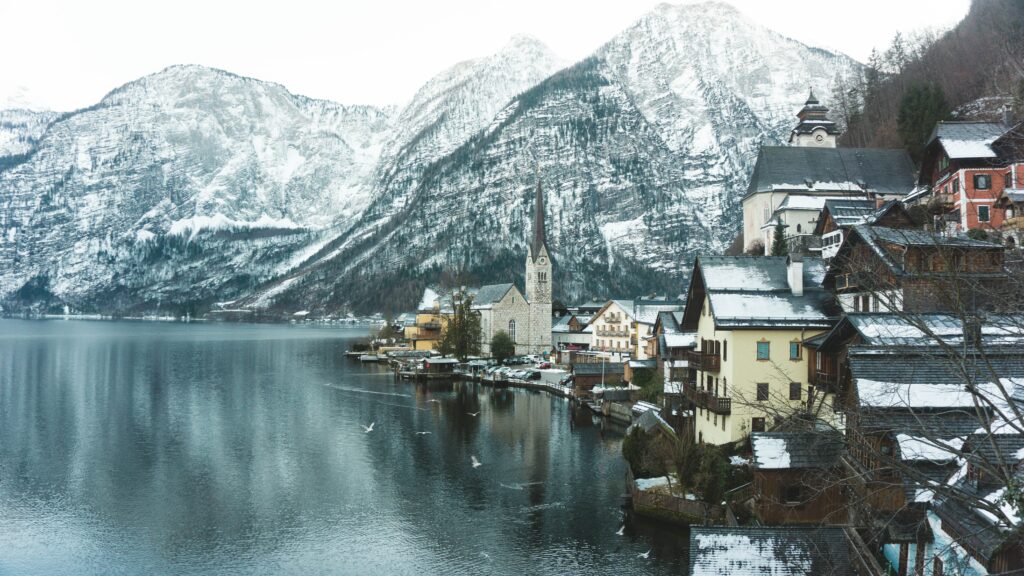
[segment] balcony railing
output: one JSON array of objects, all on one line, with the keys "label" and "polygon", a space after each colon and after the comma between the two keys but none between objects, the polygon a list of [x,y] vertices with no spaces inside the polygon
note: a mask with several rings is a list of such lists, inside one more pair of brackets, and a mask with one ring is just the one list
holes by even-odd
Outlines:
[{"label": "balcony railing", "polygon": [[625,337],[629,336],[629,332],[625,330],[618,330],[600,329],[596,329],[595,332],[597,336],[608,337]]},{"label": "balcony railing", "polygon": [[683,387],[684,394],[687,399],[695,404],[696,407],[707,409],[718,414],[727,415],[731,413],[731,398],[727,397],[716,396],[712,393],[704,389],[697,388],[693,382],[686,382]]},{"label": "balcony railing", "polygon": [[813,373],[811,384],[816,387],[830,389],[834,391],[838,389],[839,383],[839,374],[825,371],[817,371]]},{"label": "balcony railing", "polygon": [[442,327],[439,322],[426,322],[422,323],[418,323],[416,326],[423,329],[428,330],[438,330]]},{"label": "balcony railing", "polygon": [[706,372],[718,372],[720,369],[720,356],[716,354],[710,354],[699,351],[692,351],[687,353],[686,359],[688,360],[692,368]]}]

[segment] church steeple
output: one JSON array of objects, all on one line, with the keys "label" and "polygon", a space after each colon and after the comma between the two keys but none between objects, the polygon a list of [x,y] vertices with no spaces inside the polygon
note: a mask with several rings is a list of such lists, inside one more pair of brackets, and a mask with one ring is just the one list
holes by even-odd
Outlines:
[{"label": "church steeple", "polygon": [[840,132],[838,126],[828,118],[829,109],[820,103],[811,89],[807,100],[797,115],[799,122],[791,132],[789,140],[789,144],[793,146],[836,147],[836,139]]},{"label": "church steeple", "polygon": [[533,239],[531,245],[531,256],[534,260],[541,254],[542,248],[546,248],[546,241],[545,218],[543,194],[540,181],[538,178],[535,194],[535,203],[533,229]]}]

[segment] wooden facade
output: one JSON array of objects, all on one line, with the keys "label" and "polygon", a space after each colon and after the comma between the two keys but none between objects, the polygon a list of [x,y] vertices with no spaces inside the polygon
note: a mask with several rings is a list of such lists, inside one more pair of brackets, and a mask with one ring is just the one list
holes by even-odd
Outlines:
[{"label": "wooden facade", "polygon": [[840,480],[843,476],[840,467],[831,470],[813,469],[755,470],[753,474],[753,490],[756,495],[754,512],[759,521],[764,525],[807,524],[846,524],[848,520],[845,510],[846,504]]}]

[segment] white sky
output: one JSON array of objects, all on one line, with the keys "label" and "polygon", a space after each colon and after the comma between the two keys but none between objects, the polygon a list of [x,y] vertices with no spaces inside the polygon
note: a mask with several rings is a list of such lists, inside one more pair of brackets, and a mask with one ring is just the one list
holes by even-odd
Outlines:
[{"label": "white sky", "polygon": [[[581,59],[659,3],[652,0],[360,0],[317,1],[309,0],[226,2],[218,0],[180,0],[160,3],[143,0],[0,0],[0,108],[21,102],[64,111],[93,104],[114,87],[173,64],[196,63],[279,83],[296,93],[348,103],[403,104],[427,78],[461,60],[492,53],[516,33],[528,33],[540,39],[566,60]],[[733,0],[733,4],[758,22],[808,44],[842,51],[863,62],[873,46],[884,47],[896,31],[951,26],[965,16],[970,0]]]}]

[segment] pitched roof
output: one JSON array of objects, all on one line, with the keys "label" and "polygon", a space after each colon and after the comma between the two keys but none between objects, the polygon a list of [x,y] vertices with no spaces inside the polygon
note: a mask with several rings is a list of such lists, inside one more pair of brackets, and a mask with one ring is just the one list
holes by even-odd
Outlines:
[{"label": "pitched roof", "polygon": [[825,193],[862,193],[867,191],[888,195],[904,195],[913,190],[916,182],[916,169],[906,150],[899,149],[844,148],[791,147],[787,146],[763,146],[760,150],[747,191],[748,196],[754,193],[776,191],[801,191]]},{"label": "pitched roof", "polygon": [[725,573],[734,576],[803,576],[814,574],[837,576],[852,576],[853,571],[849,556],[849,547],[842,528],[815,526],[757,527],[708,527],[693,525],[690,534],[690,576],[718,576]]},{"label": "pitched roof", "polygon": [[575,363],[572,367],[572,373],[580,375],[601,375],[602,373],[607,375],[624,373],[624,363],[620,362],[588,362],[586,363]]},{"label": "pitched roof", "polygon": [[559,318],[557,322],[552,325],[552,332],[566,333],[570,332],[570,328],[569,324],[574,315],[568,314]]},{"label": "pitched roof", "polygon": [[947,122],[943,121],[937,123],[927,141],[927,145],[931,145],[935,140],[939,142],[949,158],[954,159],[983,159],[996,158],[999,154],[990,146],[1001,136],[1007,132],[1007,127],[1000,122]]},{"label": "pitched roof", "polygon": [[477,291],[473,303],[473,308],[480,308],[488,306],[498,302],[513,288],[513,284],[508,283],[498,284],[482,286]]},{"label": "pitched roof", "polygon": [[807,432],[786,432],[752,433],[750,437],[753,455],[753,465],[755,469],[777,469],[824,468],[836,466],[843,452],[844,444],[840,435],[813,431]]},{"label": "pitched roof", "polygon": [[535,201],[533,231],[533,238],[530,247],[530,254],[535,260],[546,245],[545,218],[543,193],[540,181],[538,180],[535,193]]},{"label": "pitched roof", "polygon": [[[787,275],[788,258],[784,257],[718,256],[700,256],[695,266],[699,268],[700,279],[709,298],[716,325],[725,328],[745,328],[765,326],[782,327],[830,327],[832,323],[828,308],[833,296],[820,287],[825,268],[820,258],[803,258],[803,295],[795,296],[789,286]],[[701,306],[702,302],[693,302],[694,307]]]}]

